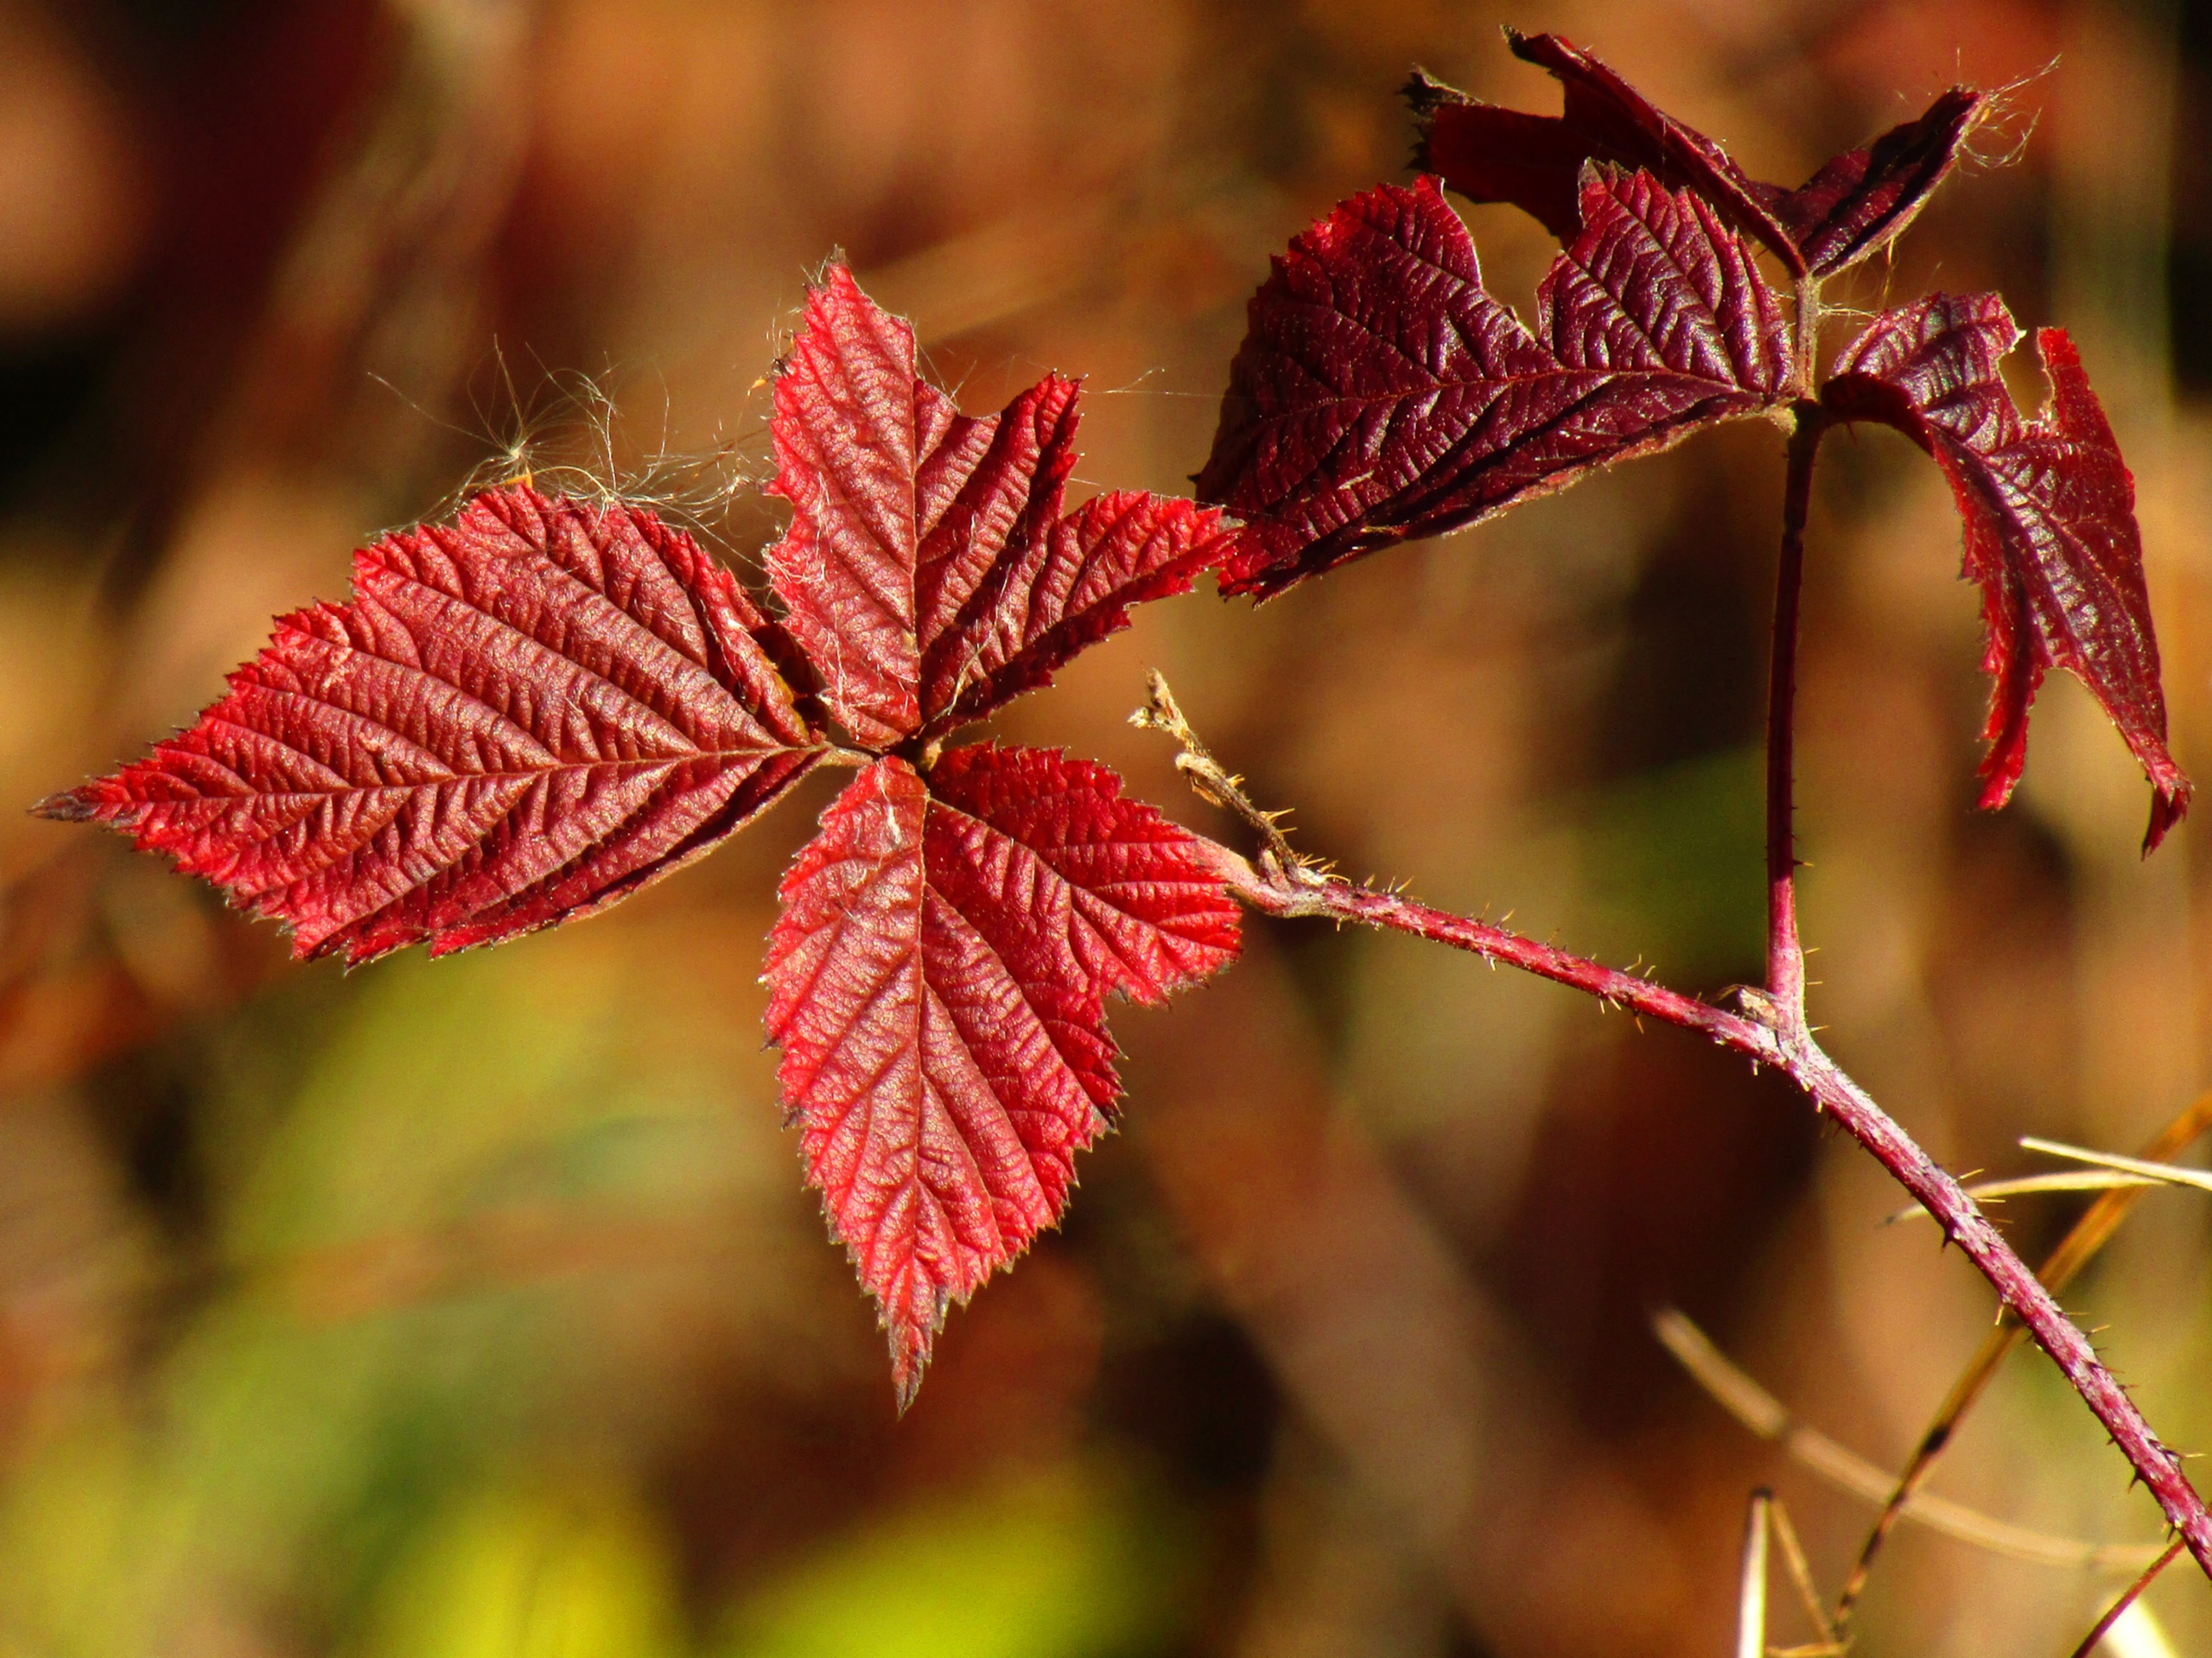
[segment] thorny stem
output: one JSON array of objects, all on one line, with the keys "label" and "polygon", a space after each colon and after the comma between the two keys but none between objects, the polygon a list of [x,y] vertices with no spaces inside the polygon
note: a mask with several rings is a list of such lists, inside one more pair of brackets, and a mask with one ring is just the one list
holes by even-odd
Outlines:
[{"label": "thorny stem", "polygon": [[1933,1216],[1947,1238],[1956,1242],[2056,1363],[2120,1450],[2208,1577],[2212,1579],[2212,1514],[2127,1394],[2049,1293],[1964,1191],[1821,1049],[1801,1019],[1786,1022],[1757,994],[1742,998],[1750,1018],[1481,920],[1449,914],[1394,893],[1344,881],[1291,853],[1273,815],[1259,810],[1193,735],[1160,677],[1154,674],[1150,704],[1134,721],[1173,734],[1184,748],[1177,764],[1205,797],[1233,810],[1260,835],[1264,844],[1256,862],[1204,837],[1198,846],[1230,893],[1255,911],[1281,918],[1314,917],[1396,931],[1464,950],[1584,991],[1605,1003],[1698,1032],[1724,1049],[1780,1070],[1858,1140]]},{"label": "thorny stem", "polygon": [[[1859,1600],[1887,1537],[1948,1445],[1958,1422],[1983,1393],[2021,1334],[2021,1324],[2006,1312],[1986,1337],[1946,1397],[1868,1535],[1839,1596],[1834,1622],[1839,1630],[1847,1630]],[[2038,1268],[2038,1278],[2053,1296],[2060,1295],[2115,1232],[2148,1189],[2120,1188],[2105,1192],[2085,1212]],[[2195,1100],[2144,1147],[2140,1156],[2150,1161],[2167,1161],[2182,1153],[2212,1128],[2212,1091]]]}]

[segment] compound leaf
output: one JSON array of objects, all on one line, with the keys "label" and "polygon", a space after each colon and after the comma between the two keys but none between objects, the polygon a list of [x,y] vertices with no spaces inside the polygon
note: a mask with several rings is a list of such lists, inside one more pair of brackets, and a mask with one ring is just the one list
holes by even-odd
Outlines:
[{"label": "compound leaf", "polygon": [[1148,1002],[1212,972],[1236,955],[1239,918],[1195,839],[1143,804],[1122,799],[1112,772],[1051,752],[982,745],[950,752],[925,778],[902,758],[880,759],[847,787],[785,877],[768,958],[769,1033],[783,1050],[779,1075],[787,1113],[802,1126],[807,1175],[880,1312],[902,1407],[914,1395],[949,1303],[962,1302],[1062,1213],[1073,1178],[1072,1158],[1108,1126],[1119,1090],[1103,1007],[1109,991]]},{"label": "compound leaf", "polygon": [[1580,229],[1539,287],[1534,332],[1483,288],[1472,240],[1430,177],[1353,197],[1294,240],[1255,296],[1198,495],[1245,522],[1224,568],[1224,590],[1268,595],[1377,547],[1471,524],[1526,497],[1558,489],[1595,466],[1667,447],[1703,425],[1770,408],[1789,397],[1793,365],[1779,304],[1741,241],[1702,197],[1665,188],[1649,175],[1589,167],[1582,182]]},{"label": "compound leaf", "polygon": [[2071,340],[2062,329],[2043,329],[2037,340],[2052,389],[2049,409],[2037,419],[2024,421],[1998,370],[2022,334],[1998,295],[1933,295],[1877,318],[1840,360],[1822,396],[1841,417],[1881,421],[1904,432],[1936,459],[1950,484],[1964,524],[1964,573],[1981,587],[1986,636],[1984,666],[1993,680],[1981,804],[1996,808],[2007,801],[2024,765],[2030,708],[2044,674],[2053,665],[2071,671],[2092,690],[2143,767],[2155,791],[2144,845],[2147,853],[2185,811],[2193,787],[2169,754],[2158,655],[2146,592],[2132,480]]},{"label": "compound leaf", "polygon": [[420,941],[438,953],[507,938],[606,906],[701,854],[781,795],[823,753],[755,636],[766,624],[728,572],[650,512],[619,504],[601,507],[521,487],[480,494],[449,526],[423,525],[356,553],[353,600],[291,614],[198,722],[119,773],[41,803],[42,814],[105,822],[220,886],[237,905],[289,924],[300,957],[341,951],[354,963]]},{"label": "compound leaf", "polygon": [[601,908],[708,850],[828,757],[864,766],[788,873],[767,966],[785,1109],[805,1126],[805,1165],[883,1314],[902,1405],[914,1393],[944,1315],[1061,1215],[1075,1155],[1105,1126],[1119,1094],[1103,1005],[1110,991],[1149,1002],[1224,964],[1237,950],[1237,913],[1203,843],[1121,791],[1110,771],[1039,751],[971,746],[934,759],[944,734],[1039,685],[1079,651],[1126,625],[1131,605],[1185,590],[1231,542],[1219,514],[1185,500],[1116,492],[1065,511],[1078,388],[1048,376],[994,416],[970,418],[918,373],[914,335],[834,265],[810,293],[804,325],[777,377],[773,437],[792,524],[766,560],[784,618],[764,618],[728,573],[647,511],[508,489],[480,495],[450,527],[423,526],[358,554],[353,600],[292,615],[199,723],[122,772],[43,803],[47,815],[106,821],[218,883],[238,905],[290,924],[300,956],[340,951],[356,962],[416,941],[437,952],[499,941]]}]

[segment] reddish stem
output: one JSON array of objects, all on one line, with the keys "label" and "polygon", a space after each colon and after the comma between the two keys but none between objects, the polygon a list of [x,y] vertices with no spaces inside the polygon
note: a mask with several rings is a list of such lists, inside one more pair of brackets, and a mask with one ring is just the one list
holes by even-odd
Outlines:
[{"label": "reddish stem", "polygon": [[2076,1648],[2071,1658],[2090,1658],[2095,1649],[2139,1598],[2181,1551],[2183,1540],[2178,1538],[2118,1598]]},{"label": "reddish stem", "polygon": [[2113,1438],[2208,1577],[2212,1579],[2212,1515],[2130,1399],[2035,1275],[1989,1223],[1967,1192],[1823,1052],[1800,1020],[1765,1022],[1776,1011],[1745,998],[1764,1017],[1746,1017],[1482,921],[1451,915],[1394,893],[1344,883],[1267,851],[1256,865],[1223,846],[1201,841],[1231,893],[1256,911],[1280,917],[1321,917],[1397,931],[1501,962],[1597,996],[1605,1002],[1699,1032],[1722,1047],[1783,1071],[1876,1158],[1936,1219],[2052,1358]]},{"label": "reddish stem", "polygon": [[1804,1021],[1805,962],[1798,932],[1794,880],[1794,707],[1805,541],[1815,461],[1827,419],[1817,403],[1800,402],[1789,445],[1783,531],[1771,634],[1766,750],[1766,848],[1769,920],[1766,985],[1780,1028],[1802,1030]]}]

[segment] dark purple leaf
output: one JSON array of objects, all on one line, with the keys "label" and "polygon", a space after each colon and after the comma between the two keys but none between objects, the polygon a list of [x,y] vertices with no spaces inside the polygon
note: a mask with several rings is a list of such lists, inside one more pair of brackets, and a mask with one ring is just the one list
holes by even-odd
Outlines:
[{"label": "dark purple leaf", "polygon": [[1936,295],[1878,317],[1843,358],[1823,397],[1844,418],[1878,420],[1900,429],[1936,458],[1951,485],[1965,525],[1965,574],[1981,586],[1987,638],[1984,666],[1993,680],[1982,805],[1994,809],[2007,801],[2024,765],[2030,705],[2048,668],[2066,668],[2090,688],[2143,766],[2155,791],[2144,848],[2147,853],[2185,811],[2193,788],[2167,752],[2165,709],[2129,473],[2071,340],[2061,329],[2044,329],[2037,340],[2052,386],[2050,408],[2036,420],[2024,422],[1998,371],[2021,333],[1996,295]]},{"label": "dark purple leaf", "polygon": [[1796,245],[1751,181],[1715,142],[1662,112],[1596,57],[1552,34],[1524,36],[1509,28],[1506,38],[1514,54],[1548,70],[1563,86],[1562,116],[1544,118],[1491,105],[1415,71],[1406,93],[1422,124],[1415,167],[1440,175],[1447,185],[1477,202],[1505,201],[1524,207],[1565,242],[1580,228],[1580,178],[1583,164],[1592,160],[1650,172],[1671,189],[1691,189],[1719,209],[1732,226],[1772,248],[1795,276],[1805,269]]},{"label": "dark purple leaf", "polygon": [[1945,92],[1920,117],[1829,162],[1797,190],[1751,181],[1713,140],[1660,111],[1597,58],[1555,35],[1523,36],[1506,31],[1515,54],[1548,69],[1564,86],[1563,114],[1550,118],[1491,105],[1415,71],[1405,91],[1421,127],[1414,163],[1472,201],[1512,203],[1534,215],[1565,243],[1580,229],[1580,168],[1591,160],[1649,170],[1671,188],[1691,188],[1713,204],[1736,227],[1773,250],[1793,274],[1831,275],[1882,247],[1905,226],[1954,163],[1959,146],[1987,105],[1986,95],[1957,87]]},{"label": "dark purple leaf", "polygon": [[1667,447],[1702,425],[1770,408],[1789,396],[1791,359],[1779,306],[1743,244],[1701,198],[1663,189],[1649,175],[1592,168],[1583,187],[1580,231],[1539,286],[1534,332],[1482,287],[1472,239],[1429,177],[1353,198],[1294,240],[1255,295],[1198,494],[1245,522],[1225,569],[1224,590],[1268,594],[1382,545],[1458,529],[1611,461]]},{"label": "dark purple leaf", "polygon": [[1796,191],[1755,187],[1799,246],[1812,273],[1825,277],[1886,246],[1907,226],[1955,164],[1961,144],[1986,109],[1988,94],[1955,86],[1941,94],[1919,118],[1892,129],[1867,146],[1835,157]]}]

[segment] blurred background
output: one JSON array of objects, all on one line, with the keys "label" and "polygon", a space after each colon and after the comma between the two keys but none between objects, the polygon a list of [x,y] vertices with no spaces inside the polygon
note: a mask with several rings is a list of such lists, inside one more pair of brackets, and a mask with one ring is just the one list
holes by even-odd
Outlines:
[{"label": "blurred background", "polygon": [[[1413,61],[1492,98],[1550,111],[1557,89],[1504,52],[1499,23],[1567,32],[1768,178],[1793,181],[1959,79],[2013,90],[1912,235],[1840,298],[1999,287],[2024,325],[2069,324],[2135,466],[2179,758],[2212,768],[2212,6],[2068,0],[1651,0],[1520,8],[1417,0],[0,0],[0,1655],[467,1658],[1709,1654],[1728,1649],[1745,1497],[1774,1482],[1832,1592],[1870,1517],[1727,1419],[1651,1339],[1649,1310],[1678,1303],[1802,1417],[1893,1468],[1989,1324],[1990,1293],[1793,1094],[1687,1039],[1407,940],[1255,923],[1248,960],[1166,1011],[1120,1013],[1130,1101],[1058,1232],[952,1319],[917,1407],[895,1421],[882,1344],[779,1127],[756,980],[775,879],[836,781],[823,778],[702,866],[588,924],[450,962],[312,966],[119,841],[21,813],[194,716],[279,611],[344,592],[351,548],[511,472],[652,493],[751,577],[773,534],[763,378],[814,266],[837,245],[978,411],[1052,368],[1088,376],[1082,486],[1186,487],[1268,254],[1337,198],[1402,171],[1411,137],[1394,91]],[[1318,854],[1707,993],[1760,971],[1758,729],[1782,445],[1750,424],[1599,478],[1470,534],[1372,558],[1259,611],[1198,595],[1155,607],[1000,727],[1108,760],[1183,820],[1233,839],[1124,719],[1157,664],[1205,736]],[[1829,444],[1813,532],[1800,800],[1818,1017],[1836,1054],[1951,1168],[2023,1172],[2022,1132],[2131,1151],[2207,1083],[2209,812],[2139,862],[2145,786],[2072,680],[2045,689],[2018,802],[1975,814],[1980,627],[1941,480],[1902,440],[1873,433]],[[2047,1363],[2018,1355],[1966,1428],[1936,1487],[2021,1526],[2109,1543],[2156,1540],[2158,1515]],[[2212,1208],[2156,1194],[2069,1298],[2170,1441],[2212,1447]],[[2063,1655],[2120,1581],[1906,1530],[1873,1581],[1859,1653]],[[1552,250],[1531,223],[1470,209],[1492,285],[1523,304]],[[2184,1564],[2151,1596],[2176,1653],[2212,1651],[2212,1595]],[[2080,1206],[2037,1197],[2004,1211],[2032,1258]]]}]

